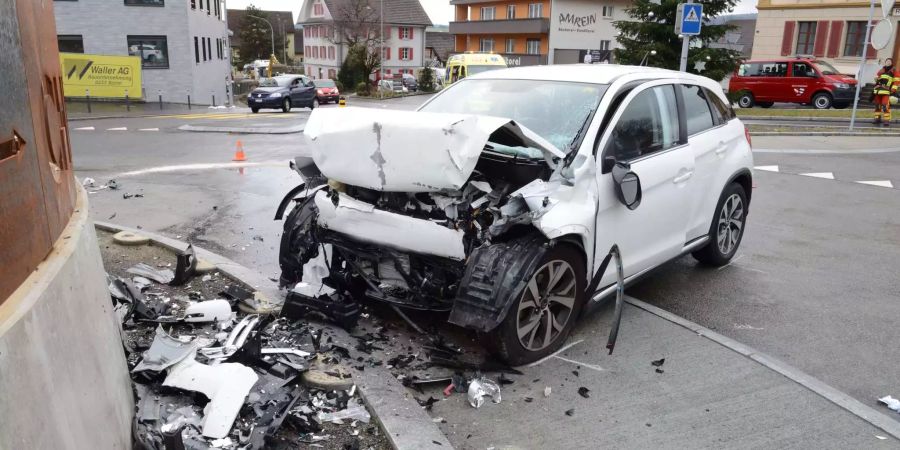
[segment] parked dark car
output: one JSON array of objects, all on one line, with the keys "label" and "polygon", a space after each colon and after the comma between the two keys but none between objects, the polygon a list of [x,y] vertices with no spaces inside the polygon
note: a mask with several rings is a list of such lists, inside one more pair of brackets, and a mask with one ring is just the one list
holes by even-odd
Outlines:
[{"label": "parked dark car", "polygon": [[329,79],[318,79],[313,82],[316,88],[316,97],[319,104],[326,104],[330,102],[338,102],[340,97],[340,93],[334,81]]},{"label": "parked dark car", "polygon": [[306,107],[313,109],[316,105],[316,89],[314,85],[305,75],[280,75],[272,78],[263,79],[258,87],[249,94],[247,101],[252,112],[256,113],[261,109],[280,109],[284,112],[288,112],[294,107]]},{"label": "parked dark car", "polygon": [[417,80],[414,76],[410,74],[404,73],[402,76],[402,83],[404,87],[406,87],[409,92],[416,92],[418,89],[418,84]]}]

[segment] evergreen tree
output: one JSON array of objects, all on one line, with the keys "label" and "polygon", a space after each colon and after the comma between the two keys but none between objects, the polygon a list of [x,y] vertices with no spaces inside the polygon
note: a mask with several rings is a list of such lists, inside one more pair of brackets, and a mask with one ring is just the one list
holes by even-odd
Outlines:
[{"label": "evergreen tree", "polygon": [[[647,57],[646,65],[677,70],[680,63],[682,40],[674,33],[678,6],[684,0],[661,0],[659,5],[646,0],[637,0],[626,10],[632,21],[617,21],[613,24],[619,31],[618,42],[622,47],[614,51],[616,61],[620,64],[638,65],[651,50],[656,50],[656,55]],[[740,61],[740,53],[734,50],[721,48],[710,48],[709,44],[717,41],[735,27],[730,25],[710,25],[708,20],[732,11],[738,0],[703,0],[703,23],[700,35],[691,37],[692,46],[689,51],[687,70],[719,81],[731,73]]]},{"label": "evergreen tree", "polygon": [[241,65],[250,63],[255,60],[262,59],[269,60],[272,49],[271,32],[269,27],[264,21],[246,16],[254,16],[269,19],[266,13],[250,4],[246,9],[246,15],[243,19],[241,24],[237,24],[239,27],[238,35],[240,39],[240,44],[238,48],[238,54]]}]

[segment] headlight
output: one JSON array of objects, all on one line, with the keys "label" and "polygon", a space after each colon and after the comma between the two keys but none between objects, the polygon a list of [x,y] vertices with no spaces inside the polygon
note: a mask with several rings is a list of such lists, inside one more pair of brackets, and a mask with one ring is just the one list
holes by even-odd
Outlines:
[{"label": "headlight", "polygon": [[318,89],[317,92],[318,95],[324,95],[324,91],[322,89]]},{"label": "headlight", "polygon": [[279,92],[274,92],[269,94],[270,97],[281,97],[282,94]]},{"label": "headlight", "polygon": [[849,84],[845,83],[834,83],[834,86],[839,89],[848,89],[850,88]]}]

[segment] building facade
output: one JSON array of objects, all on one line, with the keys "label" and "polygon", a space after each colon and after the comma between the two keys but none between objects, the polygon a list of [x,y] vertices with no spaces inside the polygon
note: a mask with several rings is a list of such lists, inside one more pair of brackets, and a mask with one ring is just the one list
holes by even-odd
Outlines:
[{"label": "building facade", "polygon": [[629,20],[625,10],[630,3],[617,0],[600,2],[588,0],[451,0],[455,13],[455,20],[450,23],[450,33],[455,36],[455,52],[491,52],[501,54],[510,66],[577,63],[583,62],[586,53],[592,53],[597,60],[611,60],[611,52],[616,46],[616,31],[612,22],[619,20]]},{"label": "building facade", "polygon": [[883,49],[877,50],[864,42],[870,2],[835,0],[759,0],[755,39],[752,54],[752,59],[766,59],[800,55],[810,55],[825,60],[843,73],[856,75],[865,52],[866,60],[860,78],[863,82],[870,82],[886,58],[893,57],[896,61],[900,54],[896,32],[900,26],[900,8],[893,8],[887,18],[883,18],[880,3],[876,4],[874,25],[883,20],[889,20],[894,29],[889,44]]},{"label": "building facade", "polygon": [[[382,13],[379,9],[383,3],[383,48],[382,61],[385,77],[400,73],[413,73],[425,65],[425,28],[431,26],[431,22],[418,0],[392,0],[388,2],[369,1],[368,11],[365,16],[356,16],[354,21],[358,23],[360,18],[380,28]],[[351,0],[306,0],[301,10],[298,23],[303,26],[304,56],[305,73],[313,79],[335,79],[342,63],[347,54],[348,47],[341,36],[341,18],[347,16]]]},{"label": "building facade", "polygon": [[229,45],[224,0],[126,0],[122,1],[96,0],[79,0],[75,1],[54,1],[55,15],[60,51],[92,54],[141,56],[142,62],[142,99],[155,102],[161,94],[164,102],[186,103],[190,94],[192,103],[201,104],[225,103],[230,83]]},{"label": "building facade", "polygon": [[729,25],[735,27],[733,30],[726,32],[724,36],[709,45],[712,48],[721,48],[733,50],[739,52],[743,58],[750,58],[752,54],[753,44],[755,35],[757,16],[756,12],[748,14],[733,14],[718,16],[709,21],[711,25]]}]

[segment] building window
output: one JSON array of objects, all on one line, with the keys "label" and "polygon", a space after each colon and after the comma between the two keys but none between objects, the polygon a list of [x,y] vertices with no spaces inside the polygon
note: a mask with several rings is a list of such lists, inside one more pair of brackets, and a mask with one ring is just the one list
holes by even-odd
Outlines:
[{"label": "building window", "polygon": [[515,19],[516,13],[516,6],[511,4],[512,5],[507,5],[507,19]]},{"label": "building window", "polygon": [[493,20],[495,19],[496,7],[481,7],[481,20]]},{"label": "building window", "polygon": [[194,41],[195,59],[195,63],[199,63],[200,61],[200,57],[199,38],[196,36],[194,36]]},{"label": "building window", "polygon": [[314,8],[313,14],[317,16],[325,15],[324,14],[324,9],[322,4],[314,4],[313,8]]},{"label": "building window", "polygon": [[130,56],[140,56],[143,68],[169,68],[167,41],[167,36],[133,36],[129,35],[127,38],[128,51]]},{"label": "building window", "polygon": [[124,0],[124,5],[143,6],[164,6],[164,0]]},{"label": "building window", "polygon": [[481,38],[480,41],[480,51],[483,52],[493,52],[494,50],[494,42],[493,38]]},{"label": "building window", "polygon": [[544,15],[542,10],[543,4],[541,3],[529,3],[529,9],[528,18],[540,18]]},{"label": "building window", "polygon": [[59,52],[78,53],[84,53],[83,39],[82,35],[58,35],[58,46]]},{"label": "building window", "polygon": [[328,78],[331,79],[335,79],[336,77],[336,73],[335,69],[329,69],[328,72]]},{"label": "building window", "polygon": [[335,59],[336,56],[335,47],[332,46],[328,48],[328,55],[329,59]]},{"label": "building window", "polygon": [[843,56],[856,57],[862,57],[863,53],[863,43],[867,21],[851,21],[847,23],[847,30],[843,52]]},{"label": "building window", "polygon": [[206,8],[207,12],[207,15],[211,15],[211,4],[212,0],[207,0],[207,4]]},{"label": "building window", "polygon": [[540,46],[541,42],[540,39],[526,39],[526,54],[540,54]]},{"label": "building window", "polygon": [[202,58],[203,62],[207,60],[206,43],[206,38],[202,37],[201,38]]},{"label": "building window", "polygon": [[391,48],[389,47],[384,47],[383,50],[382,59],[386,60],[390,60],[391,58]]},{"label": "building window", "polygon": [[796,50],[796,55],[812,55],[814,51],[814,47],[817,22],[798,22],[798,30]]},{"label": "building window", "polygon": [[212,39],[208,37],[206,40],[207,44],[207,52],[209,56],[209,60],[211,60],[213,59],[212,52],[211,41]]},{"label": "building window", "polygon": [[505,52],[508,53],[515,53],[515,39],[513,38],[507,38],[506,41]]},{"label": "building window", "polygon": [[613,6],[603,6],[602,9],[601,14],[602,12],[602,17],[607,18],[612,18],[613,14]]},{"label": "building window", "polygon": [[402,47],[404,48],[399,48],[399,59],[403,61],[411,61],[413,57],[413,49],[408,47]]},{"label": "building window", "polygon": [[610,41],[608,40],[601,40],[600,43],[600,50],[609,50],[610,48]]},{"label": "building window", "polygon": [[202,12],[203,8],[203,0],[199,0],[199,8]]},{"label": "building window", "polygon": [[311,57],[311,53],[310,46],[304,46],[304,55],[307,57]]},{"label": "building window", "polygon": [[399,27],[398,30],[398,35],[399,39],[405,40],[409,40],[412,39],[413,34],[412,32],[412,28],[410,27]]},{"label": "building window", "polygon": [[192,0],[190,1],[191,7],[191,9],[196,9],[196,0]]}]

